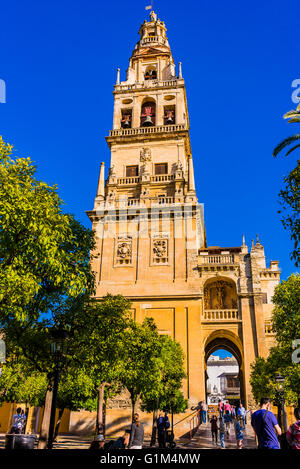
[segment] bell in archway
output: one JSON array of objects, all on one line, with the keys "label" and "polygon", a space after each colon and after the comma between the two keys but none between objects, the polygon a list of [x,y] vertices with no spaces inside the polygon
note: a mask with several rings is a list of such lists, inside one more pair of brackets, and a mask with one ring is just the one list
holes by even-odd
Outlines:
[{"label": "bell in archway", "polygon": [[173,112],[172,111],[168,111],[170,112],[167,112],[165,118],[166,116],[166,124],[173,124],[174,122],[173,116]]},{"label": "bell in archway", "polygon": [[154,125],[153,123],[150,115],[147,115],[144,121],[143,125],[146,126],[150,126]]}]

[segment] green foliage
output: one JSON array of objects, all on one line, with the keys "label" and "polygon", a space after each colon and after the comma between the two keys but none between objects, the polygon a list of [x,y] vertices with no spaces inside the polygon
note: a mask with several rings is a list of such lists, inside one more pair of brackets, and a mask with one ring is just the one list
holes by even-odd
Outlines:
[{"label": "green foliage", "polygon": [[278,345],[270,350],[269,356],[265,359],[260,357],[252,365],[251,384],[254,397],[258,402],[261,397],[267,396],[272,398],[276,398],[276,391],[275,376],[279,373],[285,377],[285,397],[288,403],[295,405],[300,394],[300,364],[294,358],[295,352],[294,341],[300,338],[300,275],[293,274],[288,279],[277,286],[273,297],[274,307],[272,319],[272,327]]},{"label": "green foliage", "polygon": [[[289,230],[291,238],[294,244],[294,248],[291,254],[291,258],[294,259],[296,267],[300,265],[300,252],[299,248],[300,240],[300,160],[298,160],[297,165],[284,179],[285,187],[279,192],[280,202],[282,209],[278,212],[283,214],[281,221],[285,229]],[[295,144],[300,138],[300,134],[296,134],[285,139],[274,149],[273,154],[274,158],[286,148],[289,148],[285,156],[289,155],[296,150],[300,148],[300,143]],[[288,112],[283,117],[288,120],[289,123],[300,123],[300,105],[298,105],[296,109]]]},{"label": "green foliage", "polygon": [[[32,406],[43,406],[48,383],[48,378],[47,374],[32,370],[30,363],[25,359],[18,361],[8,361],[2,368],[0,378],[0,402],[23,402]],[[81,369],[75,369],[69,368],[60,378],[57,399],[57,407],[61,409],[69,409],[75,411],[82,409],[93,411],[96,410],[96,390],[92,379],[88,373]]]},{"label": "green foliage", "polygon": [[45,395],[47,387],[47,377],[45,373],[41,373],[37,371],[33,371],[29,363],[23,359],[23,360],[9,361],[4,365],[2,367],[0,377],[0,402],[16,402],[20,403],[23,402],[33,406],[44,406]]},{"label": "green foliage", "polygon": [[272,318],[272,328],[275,333],[277,342],[281,345],[291,345],[292,341],[300,338],[300,274],[292,274],[286,281],[282,281],[276,288],[274,293],[273,300],[274,306]]},{"label": "green foliage", "polygon": [[56,294],[67,295],[73,297],[83,292],[92,285],[93,281],[89,266],[89,252],[94,246],[93,236],[90,230],[86,229],[71,216],[62,213],[62,202],[58,195],[56,186],[49,186],[35,178],[36,169],[29,158],[12,158],[12,146],[4,143],[0,136],[0,322],[12,317],[23,322],[27,318],[37,318],[43,312],[47,312],[53,303]]},{"label": "green foliage", "polygon": [[156,390],[156,399],[150,398],[142,392],[142,408],[148,412],[158,410],[162,410],[170,412],[173,407],[174,413],[184,412],[188,406],[188,402],[184,397],[181,391],[182,381],[185,377],[184,364],[184,354],[180,344],[167,335],[160,335],[159,339],[162,345],[159,363],[160,371],[160,378]]},{"label": "green foliage", "polygon": [[141,325],[131,320],[130,325],[125,331],[123,337],[123,349],[122,353],[123,365],[120,370],[119,380],[124,387],[126,387],[130,394],[133,406],[141,394],[149,400],[155,400],[158,394],[157,391],[160,381],[161,376],[160,371],[160,365],[162,348],[162,344],[156,327],[152,318],[146,318]]},{"label": "green foliage", "polygon": [[280,201],[284,211],[284,215],[281,220],[285,229],[289,230],[291,238],[294,244],[294,248],[291,254],[291,258],[294,259],[296,267],[300,265],[300,190],[300,160],[298,160],[297,165],[289,174],[288,176],[284,178],[285,186],[279,193]]},{"label": "green foliage", "polygon": [[[130,301],[120,295],[115,296],[108,294],[100,301],[90,299],[84,306],[83,314],[78,315],[74,323],[74,333],[73,342],[75,346],[78,362],[85,364],[97,387],[104,381],[110,383],[117,381],[120,371],[123,367],[122,351],[124,350],[123,345],[123,335],[130,322],[130,315],[129,310],[131,305]],[[70,350],[74,356],[75,351]]]}]

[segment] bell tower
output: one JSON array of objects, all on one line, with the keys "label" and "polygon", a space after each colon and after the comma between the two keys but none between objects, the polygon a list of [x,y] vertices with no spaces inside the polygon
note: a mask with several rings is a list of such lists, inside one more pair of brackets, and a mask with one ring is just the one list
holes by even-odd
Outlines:
[{"label": "bell tower", "polygon": [[177,76],[164,22],[151,10],[150,21],[144,21],[139,30],[140,38],[131,55],[125,81],[120,81],[120,72],[118,68],[114,93],[113,128],[106,139],[111,152],[111,163],[106,181],[104,173],[104,163],[101,164],[97,193],[93,211],[87,212],[97,233],[99,258],[94,264],[99,283],[99,295],[107,288],[121,290],[118,286],[126,284],[134,295],[143,290],[142,285],[137,290],[137,284],[144,281],[153,285],[153,292],[160,293],[162,283],[169,283],[174,290],[174,283],[193,282],[194,277],[192,265],[200,248],[205,246],[205,237],[202,206],[198,204],[195,188],[193,164],[189,133],[189,122],[185,86],[180,62]]},{"label": "bell tower", "polygon": [[[198,202],[195,190],[194,173],[189,132],[189,120],[185,86],[180,62],[177,73],[167,36],[165,24],[152,10],[149,21],[145,20],[139,30],[139,38],[130,58],[125,81],[121,81],[119,68],[113,94],[114,98],[113,127],[106,138],[111,154],[111,163],[107,176],[101,162],[97,191],[93,210],[87,212],[96,234],[96,247],[92,257],[92,267],[96,276],[96,297],[100,298],[108,293],[124,295],[132,301],[132,315],[138,322],[147,317],[153,317],[160,332],[168,334],[182,342],[186,354],[187,340],[199,348],[199,334],[187,339],[187,316],[200,322],[199,309],[199,278],[197,266],[199,249],[206,247],[203,208]],[[193,384],[185,383],[185,394],[197,401],[199,393],[195,390],[199,385],[194,378]],[[194,359],[197,369],[202,368],[200,354]]]},{"label": "bell tower", "polygon": [[189,123],[185,87],[180,64],[178,76],[176,76],[174,62],[166,34],[165,23],[158,18],[152,10],[149,21],[144,21],[139,30],[140,39],[133,50],[126,75],[126,81],[120,82],[120,70],[118,69],[114,95],[113,128],[106,139],[111,151],[111,167],[106,186],[106,200],[111,201],[118,200],[120,196],[126,194],[129,204],[143,203],[148,206],[155,201],[162,204],[175,203],[197,203],[195,189],[193,165],[189,134]]},{"label": "bell tower", "polygon": [[239,364],[240,396],[243,402],[251,403],[251,391],[249,381],[252,363],[257,356],[265,356],[273,342],[270,325],[273,291],[279,280],[278,262],[272,261],[270,267],[266,267],[264,249],[258,240],[249,253],[243,237],[243,246],[223,247],[206,245],[203,208],[198,202],[195,187],[193,161],[190,142],[188,109],[181,63],[175,66],[167,36],[165,23],[151,10],[150,19],[142,24],[139,30],[139,39],[130,57],[125,81],[121,81],[119,68],[113,94],[114,98],[113,125],[106,140],[111,153],[110,169],[105,175],[104,163],[101,163],[97,190],[93,209],[87,212],[96,235],[96,246],[91,258],[92,267],[96,277],[96,298],[100,299],[108,293],[123,295],[131,300],[133,318],[140,323],[147,317],[153,318],[161,334],[168,334],[180,343],[185,355],[186,378],[183,387],[183,391],[192,406],[208,397],[206,363],[210,354],[223,347],[235,356]]}]

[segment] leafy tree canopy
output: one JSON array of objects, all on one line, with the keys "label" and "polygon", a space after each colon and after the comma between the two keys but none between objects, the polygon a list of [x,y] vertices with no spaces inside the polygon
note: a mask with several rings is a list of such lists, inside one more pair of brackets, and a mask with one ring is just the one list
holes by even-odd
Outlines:
[{"label": "leafy tree canopy", "polygon": [[[285,229],[289,230],[291,238],[294,244],[294,248],[291,254],[291,258],[294,259],[296,266],[299,266],[300,262],[300,251],[299,247],[300,241],[300,160],[298,160],[295,168],[284,179],[285,186],[279,193],[281,208],[283,209],[278,212],[282,214],[282,222]],[[300,138],[300,134],[299,133],[285,139],[274,149],[273,156],[277,157],[284,149],[288,149],[285,156],[289,155],[296,150],[300,148],[300,143],[297,143]],[[300,123],[300,103],[296,109],[288,112],[283,117],[288,120],[289,123]]]},{"label": "leafy tree canopy", "polygon": [[50,186],[35,178],[36,168],[29,158],[12,158],[13,148],[0,137],[0,322],[13,318],[23,321],[28,318],[38,318],[39,314],[46,312],[55,304],[57,295],[66,295],[74,297],[92,287],[93,280],[89,265],[89,253],[94,245],[94,239],[91,231],[86,229],[70,215],[64,214],[62,210],[62,202],[58,195],[56,186]]},{"label": "leafy tree canopy", "polygon": [[252,390],[255,400],[259,401],[261,397],[268,396],[272,398],[276,398],[276,387],[275,376],[279,373],[285,377],[285,395],[287,402],[296,404],[300,394],[300,351],[298,352],[300,345],[299,341],[300,337],[300,275],[293,274],[288,279],[277,286],[273,297],[274,307],[272,321],[272,326],[278,345],[272,348],[268,357],[264,358],[259,357],[252,365],[251,382]]}]

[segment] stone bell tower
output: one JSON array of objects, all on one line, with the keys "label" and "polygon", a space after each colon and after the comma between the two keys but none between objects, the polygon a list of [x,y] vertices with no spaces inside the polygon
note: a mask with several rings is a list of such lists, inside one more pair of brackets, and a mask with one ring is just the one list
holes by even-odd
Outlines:
[{"label": "stone bell tower", "polygon": [[[113,128],[106,139],[111,152],[111,163],[106,181],[104,163],[101,164],[98,187],[93,210],[87,212],[96,233],[97,246],[93,254],[92,267],[96,274],[97,285],[96,296],[100,298],[107,293],[122,294],[132,301],[132,315],[138,322],[147,317],[153,317],[161,333],[169,334],[183,344],[186,353],[187,340],[193,345],[193,332],[187,337],[187,304],[197,302],[199,297],[197,258],[199,249],[206,247],[202,205],[198,203],[195,190],[194,173],[189,132],[189,121],[185,85],[180,62],[177,73],[166,33],[166,26],[152,10],[149,21],[144,21],[139,30],[140,37],[131,55],[125,81],[121,81],[119,68],[113,93],[114,97]],[[190,307],[190,320],[195,313],[196,322],[200,320],[199,306]],[[194,397],[198,399],[196,378],[193,385],[185,384],[185,393],[189,394],[187,388],[195,386]],[[201,355],[194,359],[200,368]],[[199,337],[195,334],[197,345]]]},{"label": "stone bell tower", "polygon": [[114,97],[113,127],[106,139],[111,152],[111,162],[106,180],[104,163],[101,163],[98,187],[93,209],[87,212],[96,234],[96,247],[91,260],[96,277],[96,297],[100,299],[108,293],[123,295],[131,300],[133,318],[141,323],[147,316],[154,319],[161,334],[168,334],[180,343],[185,354],[186,378],[183,385],[184,393],[192,406],[208,396],[206,365],[209,355],[219,348],[224,348],[234,355],[239,365],[240,397],[248,406],[251,400],[250,378],[251,364],[257,356],[265,356],[273,341],[270,325],[273,291],[279,280],[278,261],[272,261],[270,267],[266,267],[264,249],[258,240],[249,253],[244,239],[242,246],[227,247],[207,246],[202,205],[198,203],[195,188],[193,162],[189,132],[189,120],[185,86],[180,63],[175,67],[164,24],[152,10],[149,21],[144,21],[139,30],[140,38],[131,55],[125,81],[121,81],[119,68],[113,93]]},{"label": "stone bell tower", "polygon": [[120,82],[120,70],[118,69],[114,93],[113,128],[106,139],[111,152],[111,163],[105,183],[104,163],[101,164],[98,187],[94,209],[88,213],[98,237],[97,253],[99,257],[93,261],[98,283],[97,297],[113,290],[131,297],[159,295],[179,291],[177,283],[181,284],[181,289],[186,295],[186,282],[193,281],[193,261],[195,265],[198,249],[205,246],[205,237],[202,207],[198,204],[195,189],[193,163],[189,133],[189,122],[185,86],[180,62],[178,76],[166,34],[165,24],[151,11],[150,21],[144,21],[139,30],[140,38],[131,55],[125,81]]}]

